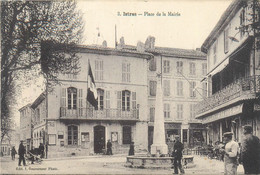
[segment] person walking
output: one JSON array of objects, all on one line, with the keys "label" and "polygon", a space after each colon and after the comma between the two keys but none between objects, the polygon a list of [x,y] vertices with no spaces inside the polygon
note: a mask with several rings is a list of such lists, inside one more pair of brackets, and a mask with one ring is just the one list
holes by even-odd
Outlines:
[{"label": "person walking", "polygon": [[243,165],[245,174],[260,174],[260,141],[258,137],[253,135],[252,132],[253,131],[252,126],[247,125],[243,127],[243,129],[244,139],[242,140],[241,149],[241,161]]},{"label": "person walking", "polygon": [[183,144],[180,141],[180,139],[178,135],[174,137],[176,138],[176,140],[174,144],[172,155],[173,158],[174,156],[174,174],[178,174],[178,169],[180,170],[181,174],[184,174],[185,173],[183,168],[182,165],[182,152],[184,148]]},{"label": "person walking", "polygon": [[110,140],[108,140],[107,145],[107,155],[112,155],[112,144]]},{"label": "person walking", "polygon": [[39,148],[40,154],[40,158],[44,158],[44,146],[41,142]]},{"label": "person walking", "polygon": [[129,156],[132,155],[136,154],[134,152],[134,142],[131,142],[129,152]]},{"label": "person walking", "polygon": [[11,152],[12,161],[13,160],[15,160],[15,154],[17,154],[17,152],[15,148],[15,146],[13,146]]},{"label": "person walking", "polygon": [[225,165],[224,174],[227,175],[233,175],[237,174],[237,168],[238,164],[237,159],[239,147],[238,143],[232,140],[232,137],[233,133],[231,132],[227,132],[223,134],[224,140],[226,144],[225,147],[225,149],[219,149],[221,150],[219,151],[224,153],[224,167]]},{"label": "person walking", "polygon": [[19,146],[18,153],[19,157],[19,161],[18,166],[21,166],[21,161],[23,161],[23,165],[26,166],[24,155],[26,152],[26,150],[23,144],[23,141],[21,141]]}]

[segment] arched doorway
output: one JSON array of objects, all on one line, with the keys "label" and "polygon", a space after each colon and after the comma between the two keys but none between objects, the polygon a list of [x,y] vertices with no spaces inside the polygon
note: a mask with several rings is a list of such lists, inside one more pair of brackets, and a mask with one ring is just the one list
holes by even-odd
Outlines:
[{"label": "arched doorway", "polygon": [[105,127],[100,125],[96,126],[94,128],[94,152],[97,153],[102,153],[102,149],[105,149]]}]

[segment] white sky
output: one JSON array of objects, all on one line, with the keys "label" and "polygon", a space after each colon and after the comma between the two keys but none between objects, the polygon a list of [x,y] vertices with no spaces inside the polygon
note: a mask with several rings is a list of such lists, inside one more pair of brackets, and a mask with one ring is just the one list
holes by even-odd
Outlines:
[{"label": "white sky", "polygon": [[[220,17],[231,2],[231,0],[171,0],[173,1],[166,0],[158,1],[160,0],[146,1],[125,1],[121,2],[116,0],[107,2],[103,1],[79,1],[79,7],[84,14],[85,28],[85,40],[84,44],[101,44],[103,40],[107,41],[109,47],[115,47],[115,25],[117,25],[117,42],[121,38],[119,37],[124,36],[126,44],[136,45],[138,40],[139,41],[145,42],[147,36],[151,35],[156,38],[155,43],[156,46],[172,47],[177,48],[194,49],[200,47],[213,28],[216,24]],[[134,17],[126,16],[117,16],[117,12],[121,12],[144,13],[145,11],[153,13],[162,12],[179,12],[181,16],[155,16],[151,17],[145,16],[138,16]],[[99,27],[100,37],[97,36],[98,30]]]},{"label": "white sky", "polygon": [[[136,45],[138,41],[144,42],[149,35],[156,37],[155,44],[157,46],[172,47],[176,48],[193,49],[200,47],[215,25],[224,11],[232,1],[230,0],[171,0],[136,1],[111,1],[84,1],[79,1],[79,7],[84,15],[83,19],[85,23],[84,44],[101,44],[103,40],[107,41],[109,47],[115,47],[115,25],[117,25],[117,41],[119,42],[120,37],[124,36],[126,44]],[[26,87],[19,99],[18,109],[25,105],[34,101],[40,94],[43,90],[42,82],[40,80],[30,87]],[[124,12],[139,13],[150,12],[148,13],[166,12],[164,13],[173,12],[180,13],[180,16],[155,16],[151,17],[145,16],[138,16],[134,17],[126,16],[117,16],[118,12],[122,13]],[[17,124],[19,125],[19,112],[17,111],[15,118]],[[98,37],[98,29],[99,27],[100,37]]]}]

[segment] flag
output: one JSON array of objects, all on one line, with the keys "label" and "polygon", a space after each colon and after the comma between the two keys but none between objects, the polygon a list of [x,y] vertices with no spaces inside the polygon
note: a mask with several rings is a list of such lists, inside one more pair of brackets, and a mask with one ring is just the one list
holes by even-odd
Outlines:
[{"label": "flag", "polygon": [[97,108],[98,105],[97,96],[98,98],[97,93],[96,85],[95,84],[93,75],[90,63],[88,63],[88,85],[87,96],[87,100],[90,104],[96,108]]}]

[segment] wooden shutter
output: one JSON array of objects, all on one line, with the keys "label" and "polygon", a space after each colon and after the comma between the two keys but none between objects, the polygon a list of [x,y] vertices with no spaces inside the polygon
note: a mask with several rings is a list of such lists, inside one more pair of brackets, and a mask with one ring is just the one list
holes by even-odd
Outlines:
[{"label": "wooden shutter", "polygon": [[61,91],[61,109],[60,110],[61,114],[60,112],[61,117],[64,117],[66,114],[66,106],[67,108],[66,103],[67,89],[66,88],[62,88]]},{"label": "wooden shutter", "polygon": [[105,95],[106,93],[106,109],[109,109],[110,107],[110,91],[106,91]]},{"label": "wooden shutter", "polygon": [[121,104],[122,96],[122,92],[121,91],[117,91],[117,108],[120,109],[121,109]]},{"label": "wooden shutter", "polygon": [[80,117],[83,116],[83,89],[79,89],[79,96],[78,101],[79,99],[78,104],[79,107],[78,108],[79,115]]},{"label": "wooden shutter", "polygon": [[132,92],[132,109],[136,109],[136,92]]}]

